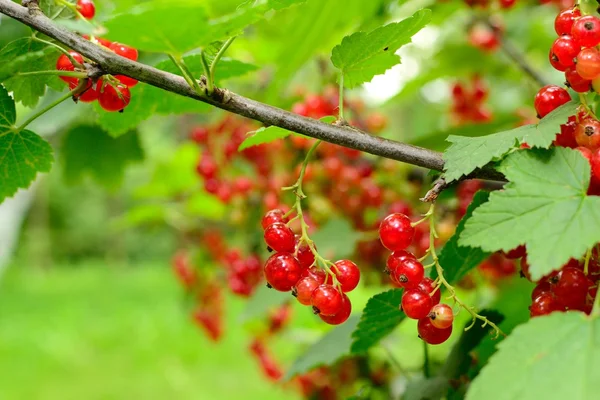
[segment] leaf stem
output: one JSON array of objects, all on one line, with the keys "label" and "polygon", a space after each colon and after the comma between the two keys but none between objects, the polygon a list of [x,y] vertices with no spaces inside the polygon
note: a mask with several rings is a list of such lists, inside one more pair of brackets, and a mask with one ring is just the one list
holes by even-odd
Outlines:
[{"label": "leaf stem", "polygon": [[235,36],[228,39],[217,53],[210,66],[208,75],[207,76],[207,80],[214,88],[215,84],[215,75],[216,67],[218,63],[227,50],[236,38]]},{"label": "leaf stem", "polygon": [[72,97],[81,91],[87,84],[87,79],[81,79],[77,87],[70,91],[42,109],[36,112],[30,117],[21,125],[16,129],[16,133],[21,131],[36,119],[52,109],[66,100]]},{"label": "leaf stem", "polygon": [[84,66],[80,63],[70,54],[68,50],[65,49],[61,46],[55,43],[41,39],[37,37],[31,37],[35,40],[46,45],[54,47],[64,54],[76,68],[83,69],[84,69]]},{"label": "leaf stem", "polygon": [[212,95],[212,94],[214,90],[214,86],[212,81],[210,78],[210,67],[206,58],[206,54],[203,50],[201,53],[201,59],[205,74],[207,81],[207,86],[206,91],[209,96]]},{"label": "leaf stem", "polygon": [[23,76],[46,75],[56,75],[68,77],[83,78],[87,78],[87,73],[85,72],[72,71],[54,70],[48,70],[44,71],[19,72],[18,71],[17,76]]},{"label": "leaf stem", "polygon": [[338,118],[340,121],[344,121],[344,77],[343,72],[341,75],[340,73],[339,86],[339,102],[338,107],[339,113]]},{"label": "leaf stem", "polygon": [[175,64],[190,87],[194,89],[199,95],[203,95],[202,90],[197,82],[192,75],[182,59],[176,57],[171,54],[167,55],[174,64]]},{"label": "leaf stem", "polygon": [[438,237],[435,228],[435,221],[433,217],[434,215],[435,203],[433,203],[426,215],[429,215],[430,221],[430,245],[429,250],[436,268],[439,282],[439,286],[443,285],[450,294],[449,298],[453,299],[455,303],[468,312],[472,318],[472,323],[464,329],[466,331],[472,328],[477,320],[483,321],[482,327],[489,326],[494,329],[496,338],[500,335],[506,336],[498,326],[487,318],[475,312],[472,307],[466,305],[458,298],[454,287],[448,283],[444,276],[444,271],[439,261],[435,248],[435,239]]}]

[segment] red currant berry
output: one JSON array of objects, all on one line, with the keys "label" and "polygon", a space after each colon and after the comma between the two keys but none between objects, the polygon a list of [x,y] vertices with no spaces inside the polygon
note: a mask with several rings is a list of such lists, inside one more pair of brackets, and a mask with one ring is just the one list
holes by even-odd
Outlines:
[{"label": "red currant berry", "polygon": [[319,314],[319,317],[325,322],[330,325],[337,325],[341,324],[346,321],[349,317],[351,313],[352,309],[351,302],[345,293],[342,293],[342,305],[339,311],[335,314],[331,316],[326,316],[322,314]]},{"label": "red currant berry", "polygon": [[531,299],[534,300],[542,294],[547,292],[550,293],[551,291],[551,286],[549,282],[545,280],[544,280],[540,282],[534,287],[534,288],[532,292]]},{"label": "red currant berry", "polygon": [[535,95],[534,105],[539,117],[542,118],[555,109],[571,100],[570,96],[566,90],[555,85],[548,85],[541,88],[539,92]]},{"label": "red currant berry", "polygon": [[426,276],[419,284],[417,288],[423,292],[429,294],[432,299],[432,304],[435,305],[440,303],[441,299],[441,291],[438,287],[437,291],[433,280],[427,277]]},{"label": "red currant berry", "polygon": [[594,48],[587,48],[580,51],[577,57],[576,70],[579,75],[584,79],[590,80],[594,80],[600,76],[600,53]]},{"label": "red currant berry", "polygon": [[562,72],[566,71],[568,67],[565,66],[560,63],[558,58],[550,49],[549,56],[549,61],[553,68],[557,70]]},{"label": "red currant berry", "polygon": [[84,18],[89,20],[94,18],[95,14],[95,5],[93,1],[91,0],[78,0],[76,4],[77,11],[81,14]]},{"label": "red currant berry", "polygon": [[217,174],[218,170],[218,166],[216,162],[211,155],[206,151],[202,156],[196,167],[196,170],[199,175],[204,178],[207,179],[215,178]]},{"label": "red currant berry", "polygon": [[563,35],[571,35],[573,25],[575,20],[581,16],[580,10],[577,7],[572,9],[564,10],[558,14],[555,20],[555,25],[554,25],[556,33],[560,36]]},{"label": "red currant berry", "polygon": [[500,0],[500,7],[504,9],[508,9],[513,7],[516,3],[516,0]]},{"label": "red currant berry", "polygon": [[600,122],[591,117],[583,120],[577,125],[575,131],[574,136],[576,141],[579,145],[587,148],[593,151],[600,147]]},{"label": "red currant berry", "polygon": [[401,302],[401,306],[407,317],[414,319],[419,319],[427,317],[433,305],[432,298],[428,294],[416,289],[405,290],[403,294]]},{"label": "red currant berry", "polygon": [[577,125],[575,121],[568,121],[567,123],[560,125],[561,132],[555,137],[554,144],[557,146],[563,147],[574,148],[578,146],[574,136],[575,130]]},{"label": "red currant berry", "polygon": [[[70,71],[74,71],[75,67],[72,63],[70,59],[63,53],[58,59],[56,65],[56,70]],[[73,84],[77,85],[78,79],[73,77],[59,76],[60,79],[69,84]],[[69,51],[69,53],[75,60],[81,64],[85,63],[84,62],[83,57],[78,53],[73,51]]]},{"label": "red currant berry", "polygon": [[593,153],[591,153],[589,160],[591,165],[592,177],[592,181],[599,182],[600,182],[600,149],[596,149]]},{"label": "red currant berry", "polygon": [[103,85],[100,80],[96,85],[99,85],[100,91],[98,98],[98,102],[103,109],[110,112],[114,112],[123,110],[130,102],[130,92],[128,88],[119,86],[115,87],[109,84]]},{"label": "red currant berry", "polygon": [[579,18],[575,20],[572,27],[571,34],[578,44],[582,47],[593,47],[600,44],[600,19],[594,16],[588,15]]},{"label": "red currant berry", "polygon": [[433,326],[439,329],[445,329],[451,327],[454,319],[453,309],[447,304],[438,304],[433,306],[429,314],[429,317]]},{"label": "red currant berry", "polygon": [[354,290],[357,286],[360,280],[360,271],[356,264],[349,260],[340,260],[335,262],[334,266],[332,269],[337,279],[341,286],[342,291],[346,293]]},{"label": "red currant berry", "polygon": [[343,298],[342,293],[332,285],[324,284],[316,288],[313,292],[311,298],[311,304],[315,313],[327,316],[332,316],[338,313],[342,309],[343,303]]},{"label": "red currant berry", "polygon": [[409,258],[412,259],[417,259],[413,254],[409,252],[404,250],[399,251],[395,251],[391,253],[388,257],[386,264],[387,268],[386,273],[391,274],[392,271],[396,271],[397,269],[403,261]]},{"label": "red currant berry", "polygon": [[552,291],[553,293],[561,304],[570,309],[580,309],[585,305],[587,296],[589,289],[593,284],[585,275],[581,269],[573,267],[565,267],[553,278],[551,280]]},{"label": "red currant berry", "polygon": [[[99,95],[97,91],[93,86],[91,79],[89,79],[86,88],[84,92],[76,96],[77,100],[83,102],[89,103],[97,100]],[[74,83],[69,83],[69,89],[72,90],[78,86],[79,82]]]},{"label": "red currant berry", "polygon": [[296,259],[290,253],[276,253],[267,260],[264,269],[265,277],[269,285],[275,289],[283,292],[290,291],[294,285],[301,279],[302,269]]},{"label": "red currant berry", "polygon": [[320,283],[318,284],[320,285],[325,283],[325,282],[329,277],[329,275],[327,274],[322,270],[317,267],[312,267],[308,269],[304,269],[302,273],[302,277],[310,277]]},{"label": "red currant berry", "polygon": [[430,318],[424,318],[419,320],[417,325],[419,337],[424,341],[429,344],[433,345],[437,345],[442,343],[446,341],[451,336],[452,330],[452,324],[450,327],[443,329],[439,329],[434,326]]},{"label": "red currant berry", "polygon": [[293,231],[283,223],[277,222],[267,227],[264,232],[264,238],[265,242],[269,247],[277,252],[281,252],[292,253],[295,248],[295,237]]},{"label": "red currant berry", "polygon": [[274,209],[269,211],[262,217],[261,224],[263,230],[265,229],[272,224],[278,222],[287,223],[289,219],[285,217],[285,213],[280,209]]},{"label": "red currant berry", "polygon": [[315,289],[321,285],[322,283],[310,276],[306,276],[308,277],[301,278],[296,284],[293,289],[293,294],[301,304],[306,305],[311,305],[311,298],[313,293]]},{"label": "red currant berry", "polygon": [[552,46],[551,50],[553,54],[555,54],[558,59],[560,64],[567,67],[573,66],[575,63],[574,61],[578,54],[581,48],[570,35],[566,35],[560,37],[556,39]]},{"label": "red currant berry", "polygon": [[403,214],[396,213],[387,216],[381,223],[379,229],[379,236],[383,245],[390,250],[394,251],[406,249],[411,243],[414,237],[415,229],[412,227],[410,218]]},{"label": "red currant berry", "polygon": [[579,93],[583,93],[588,92],[591,88],[592,81],[583,78],[577,73],[576,68],[569,68],[565,73],[565,77],[569,87],[570,87],[575,91]]},{"label": "red currant berry", "polygon": [[521,245],[511,250],[506,253],[506,258],[511,259],[516,259],[524,257],[526,254],[526,247],[523,245]]},{"label": "red currant berry", "polygon": [[[300,264],[304,268],[309,268],[315,263],[315,258],[313,253],[309,245],[305,243],[300,243],[301,235],[296,235],[295,251],[295,255]],[[313,243],[313,245],[316,250],[316,246]]]},{"label": "red currant berry", "polygon": [[531,317],[546,315],[556,311],[565,311],[565,307],[560,303],[552,293],[548,292],[544,292],[533,300],[532,304],[529,308]]},{"label": "red currant berry", "polygon": [[408,258],[401,262],[400,262],[397,268],[391,272],[392,279],[396,281],[400,286],[406,289],[414,289],[418,287],[419,283],[423,280],[424,276],[424,267],[419,261],[415,259]]},{"label": "red currant berry", "polygon": [[[130,47],[120,43],[115,42],[115,43],[110,44],[109,48],[114,52],[119,55],[133,61],[138,61],[138,53],[137,49]],[[128,87],[132,87],[138,84],[138,80],[122,75],[116,75],[115,77],[122,83]]]}]

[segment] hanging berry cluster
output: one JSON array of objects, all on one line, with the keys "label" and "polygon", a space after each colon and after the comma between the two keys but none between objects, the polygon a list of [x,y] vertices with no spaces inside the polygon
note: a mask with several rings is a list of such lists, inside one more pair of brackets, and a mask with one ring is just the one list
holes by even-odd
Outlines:
[{"label": "hanging berry cluster", "polygon": [[488,97],[489,89],[480,76],[476,75],[471,78],[471,86],[470,90],[464,83],[457,82],[452,85],[452,107],[451,109],[453,122],[457,125],[462,125],[470,122],[477,123],[482,123],[491,121],[492,117],[491,111],[483,104]]}]

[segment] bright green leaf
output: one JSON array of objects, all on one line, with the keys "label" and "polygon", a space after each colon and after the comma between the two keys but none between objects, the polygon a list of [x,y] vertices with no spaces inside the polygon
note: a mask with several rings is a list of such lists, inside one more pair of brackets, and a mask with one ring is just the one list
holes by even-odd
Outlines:
[{"label": "bright green leaf", "polygon": [[376,344],[395,329],[402,321],[406,315],[400,311],[399,307],[403,291],[399,289],[393,289],[388,291],[378,294],[369,299],[364,309],[359,323],[356,330],[352,334],[353,342],[351,348],[352,354],[363,353]]},{"label": "bright green leaf", "polygon": [[58,54],[57,50],[35,41],[28,37],[16,40],[6,45],[0,52],[0,80],[4,81],[4,85],[9,92],[13,92],[15,101],[20,102],[27,107],[34,107],[38,102],[39,98],[43,96],[46,92],[46,86],[59,91],[65,89],[66,85],[60,81],[57,76],[51,75],[18,76],[18,72],[26,72],[50,70],[54,70]]},{"label": "bright green leaf", "polygon": [[489,201],[476,209],[467,223],[458,243],[463,246],[481,247],[484,251],[509,250],[526,243],[532,279],[538,279],[565,264],[569,259],[582,257],[586,250],[600,241],[600,197],[586,195],[590,179],[590,163],[576,150],[564,148],[555,148],[551,150],[517,151],[506,158],[499,168],[510,182],[505,186],[504,190],[491,193]]},{"label": "bright green leaf", "polygon": [[358,32],[344,38],[341,44],[333,49],[331,57],[332,63],[342,72],[344,79],[344,85],[350,89],[363,83],[371,81],[374,76],[382,74],[387,70],[400,62],[400,57],[394,53],[402,46],[410,42],[412,36],[424,27],[431,19],[431,10],[420,10],[412,16],[400,22],[388,24],[368,33],[364,32]]},{"label": "bright green leaf", "polygon": [[361,238],[361,234],[352,227],[349,222],[344,219],[338,219],[332,218],[311,237],[315,242],[320,253],[329,258],[341,259],[349,256],[353,253],[356,243]]},{"label": "bright green leaf", "polygon": [[248,132],[246,139],[241,143],[238,149],[240,151],[244,150],[250,147],[272,142],[276,140],[285,138],[291,134],[291,132],[281,128],[274,126],[268,127],[262,127],[255,131]]},{"label": "bright green leaf", "polygon": [[548,148],[560,130],[560,126],[566,122],[569,116],[574,115],[580,103],[573,101],[558,108],[544,118],[537,124],[523,126],[507,131],[479,137],[449,136],[447,140],[453,144],[444,152],[445,168],[445,178],[449,181],[456,180],[493,161],[498,161],[511,150],[524,143],[534,147]]},{"label": "bright green leaf", "polygon": [[113,138],[97,126],[78,126],[68,131],[64,138],[62,148],[62,155],[64,166],[64,174],[67,181],[72,184],[80,182],[87,173],[98,183],[107,188],[113,190],[119,187],[123,179],[126,166],[130,163],[142,161],[144,156],[137,133],[131,132],[118,138]]},{"label": "bright green leaf", "polygon": [[311,346],[299,357],[294,362],[288,370],[284,379],[287,380],[297,375],[308,371],[311,369],[321,365],[330,365],[349,353],[350,347],[352,340],[351,335],[357,325],[359,320],[359,316],[353,315],[344,323],[332,329],[319,340]]},{"label": "bright green leaf", "polygon": [[[477,266],[488,257],[489,253],[485,252],[478,248],[468,247],[463,247],[458,245],[459,236],[463,232],[465,224],[471,217],[475,209],[487,201],[489,196],[489,192],[480,191],[475,196],[473,200],[467,209],[466,213],[459,223],[454,234],[446,243],[440,253],[439,258],[440,265],[444,268],[444,278],[451,284],[459,281],[471,270]],[[434,269],[432,279],[438,276]]]},{"label": "bright green leaf", "polygon": [[583,400],[591,400],[599,398],[597,385],[600,378],[600,319],[590,318],[579,312],[569,312],[534,318],[527,323],[516,328],[510,336],[498,345],[498,351],[471,384],[466,396],[467,400],[537,400],[541,399],[550,400],[574,399]]}]

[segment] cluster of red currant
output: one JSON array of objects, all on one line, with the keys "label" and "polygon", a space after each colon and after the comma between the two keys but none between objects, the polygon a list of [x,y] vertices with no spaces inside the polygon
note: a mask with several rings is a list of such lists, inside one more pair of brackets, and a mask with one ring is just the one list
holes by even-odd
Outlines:
[{"label": "cluster of red currant", "polygon": [[587,263],[572,259],[560,269],[549,274],[536,281],[531,278],[525,246],[521,246],[507,254],[507,257],[516,258],[521,258],[521,275],[536,284],[531,296],[532,303],[529,309],[531,317],[549,314],[556,311],[578,310],[590,314],[596,294],[600,277],[600,266],[598,258],[598,252],[594,251]]},{"label": "cluster of red currant", "polygon": [[551,65],[556,69],[565,73],[566,84],[578,93],[585,93],[592,89],[596,90],[600,88],[600,53],[596,47],[600,42],[600,19],[591,15],[582,16],[580,10],[576,7],[558,13],[555,22],[555,31],[559,36],[555,41],[550,49],[549,58]]},{"label": "cluster of red currant", "polygon": [[421,339],[430,344],[440,344],[446,341],[451,335],[454,316],[452,308],[446,304],[440,303],[441,297],[440,288],[429,278],[425,277],[425,270],[420,261],[412,254],[406,251],[414,237],[415,229],[410,218],[403,214],[396,213],[387,216],[381,223],[379,230],[379,236],[383,245],[392,252],[388,258],[386,271],[397,285],[405,289],[401,302],[401,308],[407,317],[418,320],[418,332]]},{"label": "cluster of red currant", "polygon": [[[125,76],[119,75],[115,76],[105,75],[95,83],[90,79],[86,78],[87,86],[74,96],[78,101],[87,102],[93,102],[97,100],[101,107],[108,112],[122,111],[130,102],[131,95],[129,89],[137,84],[137,80]],[[85,71],[84,60],[83,56],[74,51],[69,51],[69,56],[62,54],[58,59],[56,65],[57,70],[64,71]],[[95,43],[106,47],[121,56],[134,61],[138,60],[138,54],[137,50],[128,46],[118,43],[112,43],[102,39],[94,40]],[[78,87],[80,80],[77,78],[66,76],[60,76],[60,79],[67,83],[71,91]]]},{"label": "cluster of red currant", "polygon": [[470,122],[479,123],[489,122],[492,118],[492,114],[490,110],[486,108],[483,104],[487,97],[489,90],[487,86],[480,76],[476,75],[471,78],[471,86],[470,90],[465,84],[458,82],[454,83],[452,87],[452,100],[453,102],[451,110],[453,121],[456,125],[462,125]]},{"label": "cluster of red currant", "polygon": [[346,293],[355,289],[360,279],[360,270],[351,260],[340,260],[334,263],[330,270],[328,266],[326,272],[318,267],[315,258],[317,248],[299,235],[295,235],[291,228],[287,225],[288,221],[283,211],[276,209],[266,213],[262,220],[262,226],[264,230],[264,240],[270,250],[276,252],[265,262],[264,273],[269,287],[285,292],[291,291],[301,304],[312,306],[314,312],[326,323],[336,325],[343,323],[347,320],[351,312],[351,302]]}]

